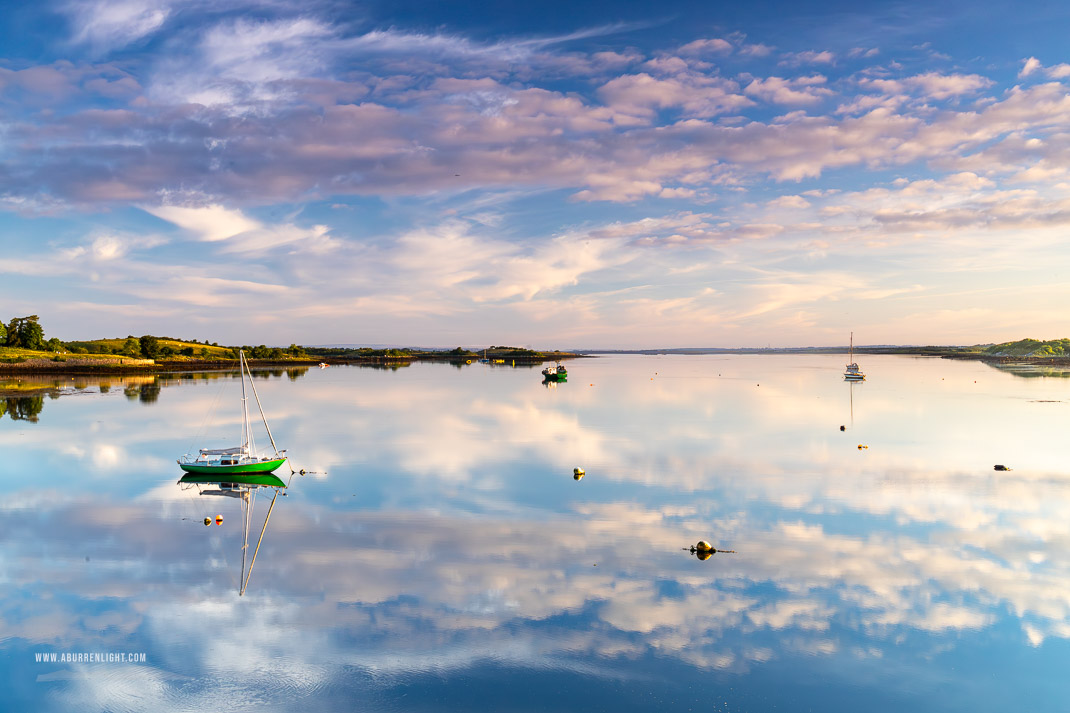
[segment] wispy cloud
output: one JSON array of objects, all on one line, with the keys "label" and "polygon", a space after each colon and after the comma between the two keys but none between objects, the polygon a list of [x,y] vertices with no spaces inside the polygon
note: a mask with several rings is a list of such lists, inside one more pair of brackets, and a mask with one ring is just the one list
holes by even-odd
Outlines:
[{"label": "wispy cloud", "polygon": [[161,28],[171,14],[173,3],[169,0],[70,0],[59,7],[68,17],[73,30],[74,42],[91,44],[95,51],[103,52],[122,48],[149,36]]}]

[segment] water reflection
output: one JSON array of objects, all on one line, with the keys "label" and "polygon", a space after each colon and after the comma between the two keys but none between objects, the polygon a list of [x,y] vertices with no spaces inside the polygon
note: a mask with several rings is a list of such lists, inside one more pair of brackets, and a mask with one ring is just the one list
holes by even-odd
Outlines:
[{"label": "water reflection", "polygon": [[984,362],[991,368],[1023,378],[1041,378],[1045,377],[1056,378],[1070,378],[1070,366],[1058,365],[1048,365],[1033,363],[1014,363]]},{"label": "water reflection", "polygon": [[[226,479],[216,480],[211,476],[185,474],[178,482],[179,487],[185,491],[196,490],[199,496],[232,498],[240,501],[242,517],[242,564],[240,574],[239,597],[245,594],[260,547],[267,530],[268,524],[278,496],[288,486],[278,477],[269,473],[252,475],[229,475]],[[263,525],[249,564],[248,573],[245,566],[246,560],[249,555],[249,536],[257,494],[264,489],[270,490],[272,498],[263,522]],[[222,525],[224,516],[218,515],[213,519],[207,514],[202,522],[209,527],[213,521],[218,525]]]},{"label": "water reflection", "polygon": [[44,396],[28,396],[24,397],[9,397],[5,399],[0,399],[0,418],[6,413],[10,419],[16,421],[23,420],[36,423],[44,404]]},{"label": "water reflection", "polygon": [[[213,394],[198,388],[175,389],[149,409],[131,409],[124,400],[94,394],[49,405],[54,416],[22,438],[0,429],[0,445],[26,455],[17,471],[50,477],[9,479],[2,527],[4,572],[21,587],[0,602],[0,636],[12,661],[39,646],[144,647],[151,655],[135,686],[145,707],[184,709],[206,707],[220,688],[234,693],[231,706],[368,699],[374,708],[449,709],[474,685],[484,709],[514,708],[520,690],[532,708],[649,710],[650,695],[680,711],[719,700],[730,710],[796,709],[856,710],[861,696],[869,709],[996,710],[1025,706],[1051,710],[1062,700],[1056,673],[1070,648],[1070,568],[1062,555],[1070,538],[1070,489],[1060,423],[1068,381],[1015,379],[977,364],[872,357],[864,402],[847,436],[838,430],[846,412],[838,357],[603,358],[583,363],[584,383],[548,392],[527,372],[414,364],[403,372],[335,368],[264,384],[273,432],[292,445],[295,464],[329,473],[301,478],[262,545],[255,583],[239,601],[241,528],[198,524],[221,508],[175,488],[169,460],[152,465],[153,454],[181,452],[175,424],[199,423]],[[126,706],[130,680],[70,674],[29,700],[38,709],[54,698],[111,709]],[[718,550],[699,560],[680,556],[682,544],[703,539]],[[593,474],[579,483],[566,476],[578,463]],[[1014,463],[1014,472],[993,472],[992,463]]]},{"label": "water reflection", "polygon": [[[211,371],[167,372],[151,374],[78,375],[58,374],[46,375],[30,373],[0,376],[0,418],[6,413],[14,420],[25,420],[36,423],[43,408],[44,398],[55,399],[60,397],[91,393],[108,394],[114,389],[120,389],[127,400],[148,405],[158,401],[163,388],[196,382],[237,379],[239,372],[228,370],[209,370]],[[293,383],[309,371],[309,366],[281,368],[253,369],[252,376],[265,380],[285,377]]]}]

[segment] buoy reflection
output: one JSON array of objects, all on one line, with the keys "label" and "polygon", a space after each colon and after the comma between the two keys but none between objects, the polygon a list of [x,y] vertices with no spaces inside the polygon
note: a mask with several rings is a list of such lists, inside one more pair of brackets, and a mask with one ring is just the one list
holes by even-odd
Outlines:
[{"label": "buoy reflection", "polygon": [[733,550],[717,549],[705,541],[700,541],[696,544],[684,549],[694,555],[700,560],[707,560],[717,553],[737,553]]}]

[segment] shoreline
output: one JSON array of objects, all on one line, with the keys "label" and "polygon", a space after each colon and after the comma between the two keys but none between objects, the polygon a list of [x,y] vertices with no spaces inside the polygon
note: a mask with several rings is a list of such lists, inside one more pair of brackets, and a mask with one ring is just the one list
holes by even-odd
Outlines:
[{"label": "shoreline", "polygon": [[[91,382],[107,382],[114,378],[116,386],[133,385],[148,385],[162,380],[171,381],[172,377],[215,374],[238,371],[238,364],[235,360],[171,361],[154,362],[139,359],[111,360],[102,363],[98,360],[71,358],[64,361],[33,359],[17,363],[0,363],[0,398],[27,398],[81,391]],[[301,374],[324,363],[333,366],[358,366],[383,369],[405,368],[416,362],[448,364],[457,367],[478,365],[480,356],[467,356],[423,354],[404,357],[371,356],[273,360],[269,359],[249,360],[253,371],[289,372],[297,371]],[[502,358],[505,363],[492,366],[501,367],[530,368],[548,361],[559,361],[584,357],[575,353],[551,352],[537,356],[527,355],[506,358],[488,354],[488,358]]]}]

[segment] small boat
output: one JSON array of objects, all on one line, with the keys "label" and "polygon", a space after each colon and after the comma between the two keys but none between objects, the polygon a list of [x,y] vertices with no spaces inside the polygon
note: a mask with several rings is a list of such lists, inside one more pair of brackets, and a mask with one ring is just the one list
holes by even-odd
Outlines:
[{"label": "small boat", "polygon": [[544,369],[541,372],[544,377],[544,381],[561,382],[567,382],[567,370],[562,364],[558,363],[554,366],[551,366]]},{"label": "small boat", "polygon": [[853,332],[851,332],[851,338],[849,350],[849,355],[850,363],[846,365],[846,369],[844,375],[844,380],[849,381],[861,381],[865,380],[865,374],[860,369],[857,363],[854,362],[853,355]]},{"label": "small boat", "polygon": [[[204,482],[220,481],[220,476],[240,475],[249,476],[260,474],[270,474],[287,462],[286,451],[277,449],[253,383],[249,367],[243,352],[239,350],[239,361],[242,383],[242,424],[241,445],[235,447],[220,449],[200,449],[197,455],[185,454],[176,461],[184,472],[207,477]],[[273,450],[273,455],[261,455],[256,448],[250,423],[248,404],[246,394],[246,377],[248,373],[249,384],[258,407]]]},{"label": "small boat", "polygon": [[329,364],[325,362],[322,362],[318,364],[319,368],[324,369],[322,368],[326,368],[330,365]]}]

